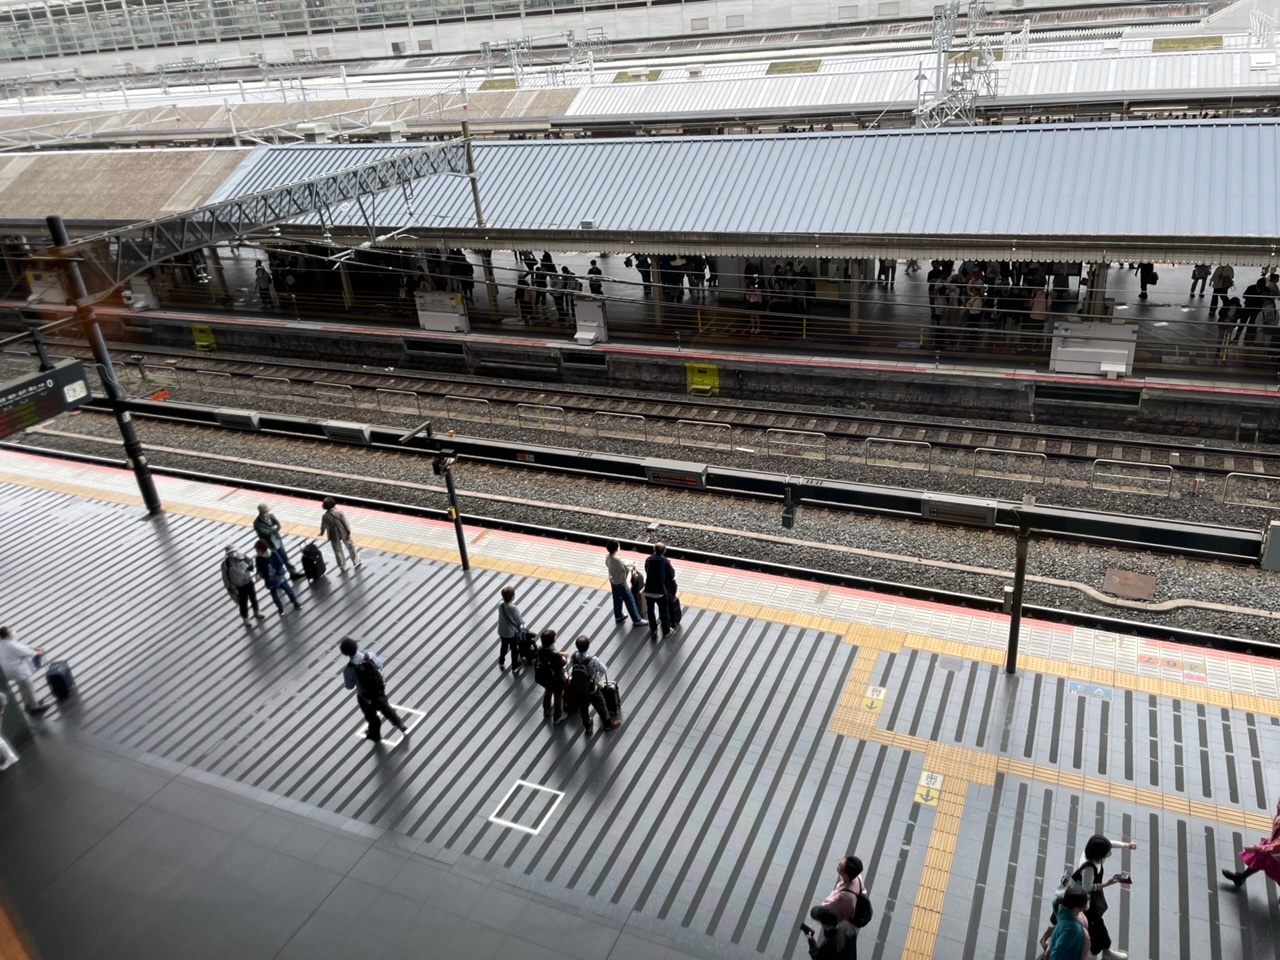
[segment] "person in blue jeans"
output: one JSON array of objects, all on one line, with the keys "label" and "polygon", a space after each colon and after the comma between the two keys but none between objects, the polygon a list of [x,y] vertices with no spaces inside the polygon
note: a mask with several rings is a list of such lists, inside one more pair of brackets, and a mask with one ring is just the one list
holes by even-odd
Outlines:
[{"label": "person in blue jeans", "polygon": [[618,557],[619,543],[615,540],[611,540],[606,543],[606,567],[611,587],[615,622],[619,624],[624,622],[623,608],[625,604],[626,611],[634,625],[642,625],[645,621],[630,590],[630,572],[628,566]]},{"label": "person in blue jeans", "polygon": [[257,574],[267,587],[279,613],[284,614],[284,607],[279,595],[282,590],[292,603],[295,610],[301,606],[291,585],[286,565],[280,551],[272,550],[271,545],[264,539],[258,539],[255,548],[255,565]]}]

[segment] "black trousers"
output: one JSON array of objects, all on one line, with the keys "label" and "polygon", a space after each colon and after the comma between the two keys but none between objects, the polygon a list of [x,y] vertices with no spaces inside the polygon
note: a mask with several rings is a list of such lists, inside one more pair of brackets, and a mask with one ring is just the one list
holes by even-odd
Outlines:
[{"label": "black trousers", "polygon": [[357,696],[357,701],[360,708],[368,725],[368,732],[375,739],[381,739],[381,721],[380,714],[398,728],[404,725],[400,717],[385,697],[374,701],[368,700],[361,696]]},{"label": "black trousers", "polygon": [[589,708],[594,707],[604,724],[612,719],[609,715],[607,706],[602,692],[597,688],[588,698],[579,698],[579,711],[584,727],[588,729],[592,728],[592,721]]},{"label": "black trousers", "polygon": [[664,634],[672,630],[670,599],[667,595],[656,597],[647,595],[646,598],[649,610],[649,616],[648,620],[651,635],[656,635],[660,623]]},{"label": "black trousers", "polygon": [[253,582],[245,585],[235,587],[239,606],[240,614],[242,618],[247,618],[250,603],[255,614],[259,613],[259,606],[255,587]]},{"label": "black trousers", "polygon": [[508,638],[500,636],[500,663],[505,663],[506,658],[509,650],[511,655],[513,667],[519,662],[520,657],[519,648],[520,636],[519,635]]}]

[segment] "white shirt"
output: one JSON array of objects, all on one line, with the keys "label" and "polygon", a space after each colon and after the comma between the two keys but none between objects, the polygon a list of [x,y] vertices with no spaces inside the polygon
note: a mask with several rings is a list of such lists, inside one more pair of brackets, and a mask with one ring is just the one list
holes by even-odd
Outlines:
[{"label": "white shirt", "polygon": [[34,650],[20,643],[15,639],[0,641],[0,668],[8,679],[12,681],[22,680],[29,677],[36,671],[31,658],[36,654]]}]

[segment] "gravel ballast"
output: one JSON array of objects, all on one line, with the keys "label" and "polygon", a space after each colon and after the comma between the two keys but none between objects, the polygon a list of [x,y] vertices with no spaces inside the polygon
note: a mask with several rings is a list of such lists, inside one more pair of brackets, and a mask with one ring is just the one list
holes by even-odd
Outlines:
[{"label": "gravel ballast", "polygon": [[[998,597],[1010,577],[913,563],[911,557],[1007,572],[1013,568],[1013,538],[986,531],[875,518],[801,507],[793,531],[781,530],[779,505],[647,486],[589,481],[556,474],[462,462],[455,471],[465,513],[643,540],[661,537],[683,547],[905,583],[921,583],[951,591]],[[138,419],[139,432],[153,464],[439,508],[444,496],[438,489],[414,489],[378,482],[386,479],[433,486],[427,457],[264,435],[254,435]],[[1259,570],[1039,540],[1032,544],[1028,574],[1100,588],[1109,567],[1155,576],[1155,601],[1186,599],[1270,611],[1280,575]],[[1164,612],[1129,609],[1098,601],[1079,590],[1029,581],[1026,602],[1258,640],[1280,641],[1280,619],[1193,607]],[[115,424],[108,416],[87,414],[59,418],[47,427],[111,439],[112,445],[33,432],[20,437],[21,443],[112,457],[122,456]],[[247,459],[354,474],[362,479],[328,477],[250,464]],[[159,445],[236,458],[232,462],[158,451]],[[781,467],[752,458],[752,466],[798,474],[797,461],[785,457]],[[718,531],[680,528],[649,534],[653,522],[724,528]],[[905,485],[933,487],[935,478],[901,470]],[[541,431],[521,431],[529,442],[558,443]],[[634,518],[594,515],[549,504],[626,514]],[[835,546],[893,555],[896,559],[841,552]],[[800,543],[771,542],[746,535],[786,536]],[[703,451],[715,463],[733,462],[720,451]],[[507,430],[489,427],[464,432],[494,436]],[[1016,494],[1007,488],[984,495],[1010,498]],[[1135,513],[1133,499],[1125,496],[1123,512]],[[497,499],[468,498],[468,494],[489,494]],[[892,482],[880,472],[874,482]]]}]

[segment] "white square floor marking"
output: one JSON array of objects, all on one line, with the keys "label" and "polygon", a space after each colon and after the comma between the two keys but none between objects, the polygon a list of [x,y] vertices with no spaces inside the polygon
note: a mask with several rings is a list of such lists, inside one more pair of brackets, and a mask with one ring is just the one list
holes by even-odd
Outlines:
[{"label": "white square floor marking", "polygon": [[[564,797],[564,793],[544,786],[521,780],[517,780],[507,792],[499,803],[493,814],[488,818],[489,822],[536,836],[546,825],[555,809]],[[556,798],[535,828],[531,828],[499,817],[497,813],[504,808],[513,795],[521,786],[526,788],[551,794]]]},{"label": "white square floor marking", "polygon": [[[391,706],[404,720],[407,732],[411,732],[422,723],[425,718],[425,712],[392,703]],[[392,749],[406,740],[406,734],[402,734],[382,716],[383,731],[387,731],[381,741],[388,749]],[[356,733],[352,735],[358,739],[365,739],[368,728],[362,717]]]}]

